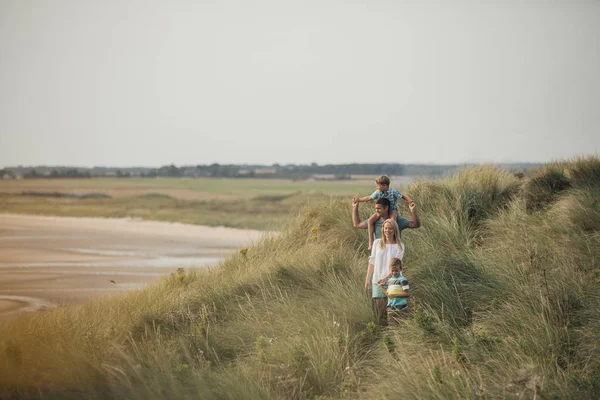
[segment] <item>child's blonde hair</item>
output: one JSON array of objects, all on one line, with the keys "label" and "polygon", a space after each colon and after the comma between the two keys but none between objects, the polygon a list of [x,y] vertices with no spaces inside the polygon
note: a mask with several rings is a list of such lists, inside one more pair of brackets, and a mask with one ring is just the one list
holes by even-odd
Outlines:
[{"label": "child's blonde hair", "polygon": [[390,183],[390,179],[388,176],[384,175],[381,176],[375,180],[376,184],[381,184],[388,185],[389,187]]}]

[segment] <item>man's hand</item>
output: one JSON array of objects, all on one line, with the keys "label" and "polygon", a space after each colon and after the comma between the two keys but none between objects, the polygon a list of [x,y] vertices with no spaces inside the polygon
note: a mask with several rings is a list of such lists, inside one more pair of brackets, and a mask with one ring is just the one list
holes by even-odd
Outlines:
[{"label": "man's hand", "polygon": [[354,197],[352,201],[352,204],[354,208],[357,208],[359,204],[359,199],[358,197]]},{"label": "man's hand", "polygon": [[367,292],[368,294],[369,290],[369,286],[370,286],[368,281],[366,281],[365,284],[364,288],[365,292]]},{"label": "man's hand", "polygon": [[409,209],[411,212],[411,213],[415,211],[416,207],[416,206],[415,202],[411,200],[408,204],[409,208]]},{"label": "man's hand", "polygon": [[409,223],[408,227],[412,229],[419,228],[421,225],[420,219],[417,214],[416,211],[416,206],[415,202],[411,200],[408,204],[412,216],[412,220]]}]

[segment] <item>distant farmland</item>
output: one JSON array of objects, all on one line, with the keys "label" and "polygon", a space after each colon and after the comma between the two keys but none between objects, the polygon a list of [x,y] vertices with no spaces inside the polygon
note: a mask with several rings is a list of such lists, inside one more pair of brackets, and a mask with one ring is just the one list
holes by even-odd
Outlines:
[{"label": "distant farmland", "polygon": [[[375,189],[372,179],[347,180],[339,181],[311,180],[299,181],[272,179],[180,178],[137,179],[96,178],[92,179],[48,179],[0,180],[0,205],[2,212],[10,213],[86,217],[135,218],[216,226],[261,229],[275,229],[288,219],[292,211],[297,210],[309,201],[315,201],[332,197],[348,199],[348,207],[353,196],[370,194]],[[80,198],[66,197],[70,194],[87,195],[92,194],[108,195],[110,198]]]}]

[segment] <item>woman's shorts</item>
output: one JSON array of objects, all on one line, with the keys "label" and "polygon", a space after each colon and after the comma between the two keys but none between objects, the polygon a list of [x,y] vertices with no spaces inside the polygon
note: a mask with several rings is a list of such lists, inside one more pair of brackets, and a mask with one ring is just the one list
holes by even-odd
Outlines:
[{"label": "woman's shorts", "polygon": [[387,297],[383,291],[381,289],[376,283],[372,283],[372,298],[387,298]]}]

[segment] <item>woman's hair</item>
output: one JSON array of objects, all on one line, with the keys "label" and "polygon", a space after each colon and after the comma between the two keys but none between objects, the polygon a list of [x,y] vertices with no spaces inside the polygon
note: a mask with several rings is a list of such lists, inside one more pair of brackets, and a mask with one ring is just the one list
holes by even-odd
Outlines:
[{"label": "woman's hair", "polygon": [[386,223],[387,224],[392,224],[392,226],[394,230],[394,236],[397,243],[399,246],[401,243],[399,229],[397,222],[392,219],[387,219],[383,222],[382,229],[382,237],[380,243],[380,247],[383,249],[387,248],[386,247],[386,236],[384,232]]},{"label": "woman's hair", "polygon": [[402,260],[399,258],[392,258],[390,261],[390,269],[394,267],[399,267],[397,268],[402,269],[403,265],[402,264]]}]

